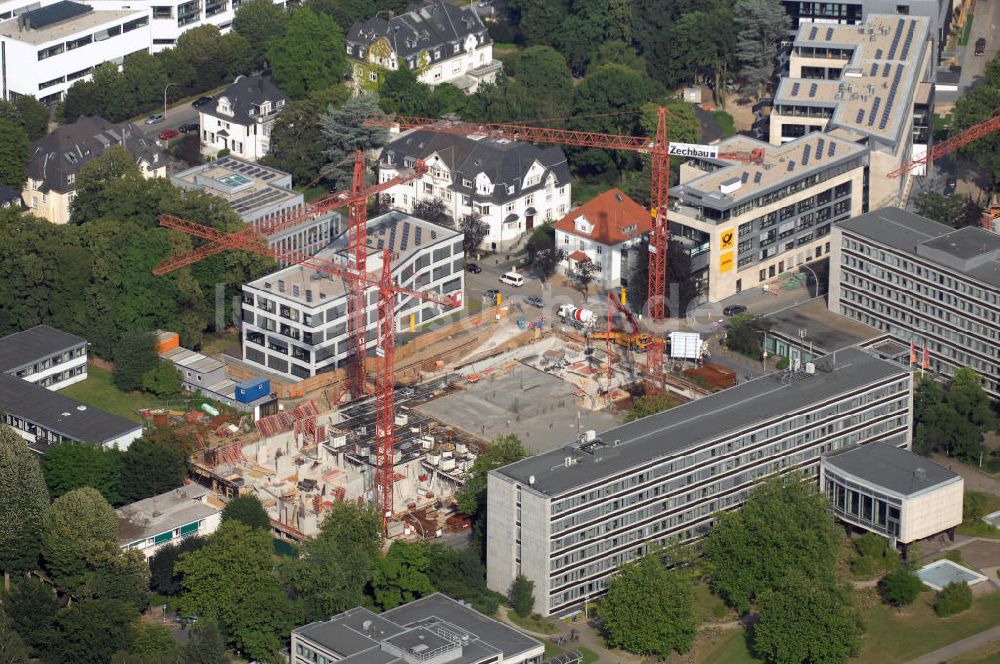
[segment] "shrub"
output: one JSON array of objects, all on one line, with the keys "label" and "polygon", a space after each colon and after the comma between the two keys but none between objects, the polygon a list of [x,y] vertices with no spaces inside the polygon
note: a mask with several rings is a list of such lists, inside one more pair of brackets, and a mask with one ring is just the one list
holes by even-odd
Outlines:
[{"label": "shrub", "polygon": [[899,568],[883,577],[879,582],[877,588],[880,595],[885,602],[894,606],[898,607],[912,603],[924,588],[923,584],[919,577],[909,569]]},{"label": "shrub", "polygon": [[935,612],[938,616],[943,618],[958,614],[968,609],[972,606],[972,592],[968,585],[964,582],[952,582],[939,592],[935,600],[933,607]]}]

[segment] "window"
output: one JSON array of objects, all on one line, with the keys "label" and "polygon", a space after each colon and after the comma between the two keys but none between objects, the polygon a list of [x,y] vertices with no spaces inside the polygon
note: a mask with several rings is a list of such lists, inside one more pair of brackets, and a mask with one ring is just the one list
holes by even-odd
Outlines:
[{"label": "window", "polygon": [[462,186],[471,188],[473,186],[473,182],[469,179],[464,177],[462,179]]}]

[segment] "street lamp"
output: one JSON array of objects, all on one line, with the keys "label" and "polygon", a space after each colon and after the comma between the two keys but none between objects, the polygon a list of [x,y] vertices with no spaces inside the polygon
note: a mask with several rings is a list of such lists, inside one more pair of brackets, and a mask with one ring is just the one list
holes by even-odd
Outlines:
[{"label": "street lamp", "polygon": [[[815,296],[818,297],[819,295],[819,288],[820,286],[818,277],[814,270],[806,263],[803,263],[800,267],[804,268],[809,271],[812,275],[815,281],[816,285],[816,291]],[[808,287],[808,277],[807,280],[807,294],[809,290]]]},{"label": "street lamp", "polygon": [[175,82],[171,82],[166,85],[164,89],[163,106],[164,110],[163,111],[164,119],[166,118],[167,108],[167,92],[170,86],[179,85]]}]

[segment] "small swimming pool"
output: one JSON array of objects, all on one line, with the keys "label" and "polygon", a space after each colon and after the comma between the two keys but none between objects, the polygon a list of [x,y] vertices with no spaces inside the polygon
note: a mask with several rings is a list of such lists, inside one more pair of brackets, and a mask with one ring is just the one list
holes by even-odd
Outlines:
[{"label": "small swimming pool", "polygon": [[947,559],[942,559],[929,564],[920,569],[917,574],[925,584],[934,590],[939,591],[950,583],[957,582],[964,582],[971,586],[986,580],[985,576]]}]

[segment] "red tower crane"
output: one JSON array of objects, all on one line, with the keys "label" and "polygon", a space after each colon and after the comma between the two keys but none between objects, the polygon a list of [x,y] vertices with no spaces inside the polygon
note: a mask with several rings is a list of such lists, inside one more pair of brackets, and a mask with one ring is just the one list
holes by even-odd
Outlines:
[{"label": "red tower crane", "polygon": [[[459,306],[460,302],[456,297],[406,288],[393,283],[391,272],[391,251],[384,250],[381,277],[377,278],[357,268],[359,263],[353,250],[346,266],[296,250],[281,251],[270,248],[266,239],[250,228],[231,233],[171,215],[162,215],[160,225],[209,241],[186,255],[166,260],[154,269],[154,274],[162,275],[206,257],[229,249],[247,251],[285,262],[294,263],[341,278],[348,282],[348,290],[361,292],[361,320],[366,320],[366,292],[369,287],[379,288],[378,310],[379,314],[377,352],[382,358],[376,377],[376,503],[383,518],[388,519],[393,514],[394,456],[395,441],[394,374],[395,301],[398,296],[403,295],[449,307]],[[367,252],[366,239],[357,229],[366,229],[366,207],[356,204],[357,196],[338,195],[339,199],[349,201],[355,209],[352,214],[355,232],[349,239],[353,244],[359,236],[366,256]],[[366,190],[356,176],[354,186],[365,196],[380,192],[405,180],[401,176]],[[354,371],[360,373],[363,386],[366,338],[362,334],[360,350],[355,356]]]},{"label": "red tower crane", "polygon": [[[189,253],[164,262],[154,269],[154,274],[161,275],[231,248],[236,236],[247,242],[261,240],[261,236],[270,236],[337,208],[348,207],[349,274],[362,275],[367,274],[367,198],[422,176],[428,169],[423,161],[417,161],[412,171],[369,188],[365,188],[365,159],[362,151],[356,151],[351,191],[327,196],[295,212],[261,224],[257,229],[247,228],[240,231],[227,242],[210,241]],[[364,361],[366,343],[365,288],[353,277],[348,277],[348,302],[349,346],[356,360],[349,368],[347,390],[356,398],[367,392]],[[297,255],[286,262],[301,262],[305,254]]]},{"label": "red tower crane", "polygon": [[[657,321],[666,317],[666,287],[667,251],[669,239],[668,215],[669,161],[670,155],[666,121],[666,109],[661,106],[658,110],[656,135],[652,138],[552,128],[509,123],[475,124],[430,118],[399,116],[394,120],[369,120],[368,125],[404,129],[420,129],[464,135],[483,134],[530,142],[569,145],[636,152],[652,155],[650,202],[652,221],[649,245],[650,258],[648,272],[648,305],[650,317]],[[757,148],[750,151],[719,152],[718,158],[753,163],[762,163],[765,156],[764,149]],[[655,375],[662,371],[664,348],[657,343],[647,354],[647,369]]]},{"label": "red tower crane", "polygon": [[932,146],[925,156],[908,162],[888,174],[888,178],[897,178],[909,172],[915,168],[931,163],[937,159],[1000,129],[1000,115],[999,115],[973,125],[958,134]]}]

